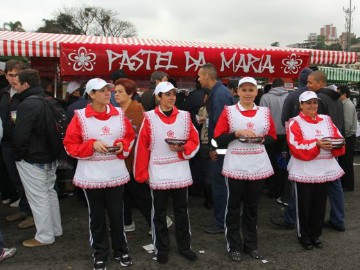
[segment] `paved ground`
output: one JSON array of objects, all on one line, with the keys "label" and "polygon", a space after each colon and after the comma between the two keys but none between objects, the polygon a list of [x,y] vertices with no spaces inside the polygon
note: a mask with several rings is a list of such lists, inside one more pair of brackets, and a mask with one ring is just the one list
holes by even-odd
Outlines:
[{"label": "paved ground", "polygon": [[[201,228],[212,220],[212,212],[202,207],[202,199],[197,197],[190,197],[190,215],[193,239],[192,246],[194,251],[205,250],[204,254],[198,253],[199,260],[195,262],[188,262],[177,254],[173,234],[173,227],[171,227],[172,242],[169,263],[165,266],[160,266],[157,262],[152,260],[153,256],[144,251],[142,246],[151,242],[144,220],[136,210],[134,214],[134,219],[136,223],[136,231],[127,235],[129,245],[134,264],[130,269],[270,269],[360,269],[360,181],[360,166],[356,166],[356,191],[345,193],[347,229],[343,233],[328,229],[324,229],[322,238],[325,248],[306,252],[297,242],[294,230],[281,230],[273,227],[269,221],[269,217],[283,210],[273,199],[269,199],[266,195],[262,196],[259,212],[259,247],[265,254],[268,263],[254,260],[245,255],[242,263],[234,263],[226,256],[224,235],[206,235]],[[88,225],[87,208],[75,195],[61,200],[62,221],[64,230],[64,235],[56,240],[54,244],[49,246],[30,249],[22,246],[20,242],[34,236],[34,229],[21,230],[16,228],[16,223],[8,223],[3,219],[7,215],[16,212],[7,206],[0,205],[0,225],[5,237],[6,246],[15,246],[19,249],[15,257],[0,263],[0,270],[33,269],[92,269],[91,250],[88,243]],[[121,268],[115,261],[109,258],[108,269],[117,269]],[[360,164],[360,156],[357,156],[355,162]]]}]

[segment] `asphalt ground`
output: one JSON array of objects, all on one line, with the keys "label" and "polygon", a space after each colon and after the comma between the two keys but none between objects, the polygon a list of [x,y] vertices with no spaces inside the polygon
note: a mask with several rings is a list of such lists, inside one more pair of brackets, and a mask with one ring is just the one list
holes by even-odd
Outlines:
[{"label": "asphalt ground", "polygon": [[[242,254],[243,259],[240,263],[232,262],[227,255],[224,234],[211,235],[204,233],[203,227],[212,221],[212,210],[205,209],[202,205],[203,201],[201,197],[189,196],[189,208],[192,231],[192,249],[198,254],[198,261],[190,262],[178,254],[174,237],[174,226],[170,227],[171,241],[171,248],[168,265],[161,265],[152,259],[154,255],[147,252],[141,247],[151,243],[151,238],[148,234],[149,229],[144,219],[138,211],[134,210],[135,231],[128,234],[128,242],[131,256],[134,262],[130,269],[317,269],[360,269],[360,167],[360,156],[355,156],[355,192],[345,192],[346,228],[345,233],[325,228],[321,239],[325,247],[309,251],[304,250],[297,241],[295,230],[285,230],[274,227],[269,221],[270,217],[284,210],[275,200],[267,197],[264,191],[259,207],[258,242],[259,249],[264,253],[266,261],[260,261],[252,259],[246,254]],[[15,246],[18,250],[15,257],[0,262],[0,270],[33,269],[92,269],[93,264],[91,255],[92,251],[89,245],[88,214],[86,205],[78,196],[74,195],[60,200],[63,227],[65,235],[56,239],[55,244],[34,248],[27,248],[22,246],[22,241],[34,237],[35,232],[34,228],[22,230],[17,228],[16,223],[6,222],[5,217],[16,212],[16,209],[0,204],[0,227],[3,233],[6,247]],[[110,256],[107,265],[107,270],[123,268]],[[171,200],[169,206],[169,214],[173,219]]]}]

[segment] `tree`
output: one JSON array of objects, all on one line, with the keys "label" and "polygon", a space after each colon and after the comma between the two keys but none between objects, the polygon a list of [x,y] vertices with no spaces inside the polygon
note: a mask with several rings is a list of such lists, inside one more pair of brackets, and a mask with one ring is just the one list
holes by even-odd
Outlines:
[{"label": "tree", "polygon": [[340,43],[332,43],[334,44],[329,44],[331,45],[327,46],[326,47],[327,50],[338,51],[342,51],[342,47],[341,47]]},{"label": "tree", "polygon": [[17,22],[7,22],[3,24],[3,28],[4,30],[13,31],[23,32],[26,30],[24,30],[21,22],[19,21],[15,21]]},{"label": "tree", "polygon": [[280,47],[280,42],[276,41],[270,44],[272,45],[270,46],[275,47]]},{"label": "tree", "polygon": [[326,49],[325,38],[325,36],[323,35],[318,35],[317,38],[316,45],[315,43],[314,49],[322,49],[322,50]]},{"label": "tree", "polygon": [[53,33],[74,34],[81,34],[81,30],[74,25],[72,21],[72,19],[69,15],[60,13],[56,19],[57,20],[51,20],[43,19],[43,21],[45,25],[39,28],[38,28],[36,32],[45,33]]},{"label": "tree", "polygon": [[49,23],[49,28],[58,31],[62,31],[59,33],[77,34],[101,36],[128,37],[136,36],[136,29],[134,25],[127,21],[120,20],[117,14],[111,10],[93,6],[85,6],[81,7],[65,7],[61,10],[57,12],[56,18],[53,20],[44,20],[45,26],[37,30],[40,32],[47,30],[46,23]]}]

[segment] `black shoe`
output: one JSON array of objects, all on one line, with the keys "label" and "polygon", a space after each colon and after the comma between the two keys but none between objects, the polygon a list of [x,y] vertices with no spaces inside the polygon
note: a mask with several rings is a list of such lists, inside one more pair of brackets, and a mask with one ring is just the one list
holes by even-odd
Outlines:
[{"label": "black shoe", "polygon": [[322,248],[323,246],[322,242],[318,239],[320,238],[315,238],[311,240],[311,242],[315,248]]},{"label": "black shoe", "polygon": [[295,227],[295,225],[291,224],[285,222],[284,217],[283,215],[277,215],[279,216],[274,216],[270,217],[270,222],[274,225],[280,228],[285,229],[294,229]]},{"label": "black shoe", "polygon": [[225,232],[224,228],[222,228],[218,226],[215,224],[211,224],[211,225],[204,227],[204,231],[209,234],[214,234],[223,233]]},{"label": "black shoe", "polygon": [[197,256],[190,248],[189,250],[181,251],[178,252],[187,259],[191,261],[195,261],[197,260]]},{"label": "black shoe", "polygon": [[240,262],[242,260],[240,251],[230,251],[229,253],[229,257],[232,258],[230,259],[236,262]]},{"label": "black shoe", "polygon": [[156,256],[157,258],[158,263],[162,264],[166,264],[168,261],[168,255],[166,254],[159,254]]},{"label": "black shoe", "polygon": [[262,253],[257,249],[249,251],[244,251],[247,253],[248,253],[251,258],[262,260],[264,257]]},{"label": "black shoe", "polygon": [[106,270],[106,265],[104,261],[95,261],[94,264],[94,270]]},{"label": "black shoe", "polygon": [[324,228],[330,228],[340,232],[345,232],[345,227],[339,227],[335,225],[329,220],[325,222],[324,223]]},{"label": "black shoe", "polygon": [[313,250],[314,247],[310,241],[299,240],[300,243],[305,250]]}]

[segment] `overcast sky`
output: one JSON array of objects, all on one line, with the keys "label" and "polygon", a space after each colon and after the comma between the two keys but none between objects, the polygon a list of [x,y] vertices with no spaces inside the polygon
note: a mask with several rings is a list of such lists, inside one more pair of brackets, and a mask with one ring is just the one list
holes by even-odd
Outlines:
[{"label": "overcast sky", "polygon": [[[95,1],[89,0],[61,0],[35,0],[31,1],[17,0],[9,0],[1,6],[0,26],[5,22],[20,21],[26,31],[33,31],[44,25],[42,19],[53,19],[54,12],[65,6],[69,7],[87,5],[101,6],[106,9],[111,9],[119,14],[120,19],[130,21],[135,25],[139,38],[197,41],[204,41],[216,43],[231,43],[255,46],[268,46],[277,40],[281,46],[301,42],[306,39],[309,33],[314,32],[319,34],[321,26],[332,23],[337,29],[338,36],[345,31],[345,15],[343,8],[349,8],[350,0],[303,0],[299,1],[289,0],[189,0],[132,0],[128,1],[114,0]],[[352,6],[356,6],[353,16],[353,32],[360,37],[360,0],[352,0]]]}]

